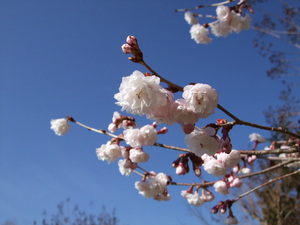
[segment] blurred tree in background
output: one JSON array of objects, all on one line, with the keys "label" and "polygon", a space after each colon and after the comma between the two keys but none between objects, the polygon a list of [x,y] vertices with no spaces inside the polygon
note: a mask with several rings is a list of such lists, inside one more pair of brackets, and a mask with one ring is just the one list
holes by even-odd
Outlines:
[{"label": "blurred tree in background", "polygon": [[85,210],[81,210],[78,205],[74,205],[71,211],[66,209],[71,208],[70,203],[70,199],[66,199],[68,200],[63,201],[57,205],[57,212],[49,216],[48,217],[46,211],[43,212],[44,219],[40,223],[36,221],[32,224],[36,225],[40,224],[41,225],[117,225],[119,221],[115,214],[115,209],[111,213],[107,212],[104,206],[100,209],[98,214],[89,213]]}]

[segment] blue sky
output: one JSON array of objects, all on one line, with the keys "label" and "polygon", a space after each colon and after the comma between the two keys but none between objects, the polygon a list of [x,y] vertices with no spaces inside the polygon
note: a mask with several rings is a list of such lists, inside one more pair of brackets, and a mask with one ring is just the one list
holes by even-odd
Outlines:
[{"label": "blue sky", "polygon": [[[136,175],[125,177],[119,174],[117,164],[98,161],[94,150],[107,141],[108,137],[87,131],[72,124],[71,132],[62,137],[56,136],[50,129],[50,119],[71,115],[77,120],[93,127],[106,129],[111,120],[113,112],[120,110],[112,96],[117,93],[122,76],[128,76],[135,70],[147,72],[144,68],[127,60],[128,56],[122,53],[121,46],[125,42],[127,35],[137,36],[146,61],[159,73],[168,79],[183,86],[191,82],[207,83],[214,87],[219,93],[220,104],[241,118],[257,123],[266,123],[262,111],[277,101],[281,83],[267,78],[265,72],[270,66],[267,60],[259,56],[251,43],[256,32],[251,30],[224,38],[215,39],[210,45],[198,45],[190,39],[189,26],[184,20],[182,13],[174,13],[174,9],[196,6],[199,2],[192,0],[185,1],[107,0],[0,0],[0,92],[1,115],[0,138],[0,224],[6,220],[13,220],[20,224],[32,224],[33,219],[40,221],[44,210],[50,214],[55,211],[56,204],[67,198],[87,211],[95,211],[104,204],[110,212],[114,207],[122,225],[178,224],[202,224],[189,212],[184,199],[180,197],[181,187],[169,187],[172,198],[170,202],[159,202],[143,198],[134,187],[134,182],[141,178]],[[171,164],[179,153],[150,146],[146,149],[152,158],[144,167],[149,170],[164,171],[173,176],[174,180],[180,182],[184,180],[196,181],[191,173],[186,177],[175,177]],[[254,131],[268,137],[268,132],[244,127],[236,127],[231,133],[234,149],[250,149],[250,145],[248,135]],[[177,146],[186,147],[183,141],[184,136],[176,124],[159,142]],[[228,118],[218,110],[211,118],[199,121],[198,126],[204,126],[218,118]],[[141,125],[152,123],[142,118],[137,119]],[[203,207],[203,212],[208,214],[209,208]],[[93,208],[88,205],[91,201],[95,202]]]}]

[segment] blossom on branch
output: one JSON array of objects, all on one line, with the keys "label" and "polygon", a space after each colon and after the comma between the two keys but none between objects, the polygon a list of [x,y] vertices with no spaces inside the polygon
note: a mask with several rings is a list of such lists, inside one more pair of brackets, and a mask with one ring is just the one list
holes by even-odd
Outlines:
[{"label": "blossom on branch", "polygon": [[134,118],[132,117],[126,116],[122,116],[118,111],[114,112],[112,119],[112,123],[109,124],[108,129],[109,131],[113,133],[118,129],[122,127],[124,129],[133,128],[134,124]]},{"label": "blossom on branch", "polygon": [[217,155],[217,159],[221,162],[228,168],[232,168],[238,164],[241,159],[241,157],[240,152],[236,150],[233,150],[228,154],[224,152],[222,152],[215,155]]},{"label": "blossom on branch", "polygon": [[198,83],[194,85],[188,85],[184,87],[184,90],[182,95],[185,100],[189,103],[191,108],[195,113],[199,114],[201,118],[206,118],[213,114],[215,112],[215,108],[217,108],[218,102],[218,95],[217,91],[210,86],[211,85]]},{"label": "blossom on branch", "polygon": [[187,23],[191,25],[196,24],[198,23],[198,19],[196,18],[192,12],[188,11],[186,13],[185,11],[184,17]]},{"label": "blossom on branch", "polygon": [[195,40],[197,44],[207,44],[211,42],[212,40],[209,36],[208,38],[209,31],[208,29],[198,23],[191,26],[190,30],[191,38]]},{"label": "blossom on branch", "polygon": [[157,198],[157,200],[169,200],[169,197],[165,198],[160,197],[160,195],[164,195],[167,196],[168,194],[167,190],[167,186],[169,182],[169,178],[166,174],[162,173],[154,174],[156,173],[152,172],[147,175],[148,180],[137,181],[135,184],[136,189],[138,190],[140,194],[147,198]]},{"label": "blossom on branch", "polygon": [[218,181],[213,185],[214,187],[216,192],[218,192],[224,195],[230,194],[229,193],[229,192],[226,182],[222,181]]},{"label": "blossom on branch", "polygon": [[134,163],[142,163],[148,161],[149,157],[149,155],[141,149],[136,148],[132,148],[131,150],[130,148],[129,156],[130,160]]},{"label": "blossom on branch", "polygon": [[132,163],[132,162],[126,159],[120,159],[118,162],[119,170],[122,175],[130,176],[135,168],[137,167],[137,164],[136,163]]},{"label": "blossom on branch", "polygon": [[149,125],[146,125],[139,129],[128,129],[124,130],[123,135],[124,133],[124,139],[127,144],[134,148],[140,148],[144,145],[149,146],[149,145],[153,145],[156,142],[157,138],[157,132],[155,128],[153,126]]},{"label": "blossom on branch", "polygon": [[112,143],[109,141],[108,140],[107,144],[102,144],[101,147],[96,149],[96,153],[99,160],[106,161],[109,163],[114,161],[120,157],[122,156],[122,149],[125,149],[125,147],[117,145],[117,144]]},{"label": "blossom on branch", "polygon": [[188,202],[188,203],[192,205],[199,206],[203,205],[206,202],[202,197],[201,195],[200,197],[198,191],[193,192],[195,193],[191,193],[188,191],[184,190],[181,192],[181,196],[185,198]]},{"label": "blossom on branch", "polygon": [[257,133],[253,133],[249,135],[250,141],[259,142],[257,143],[262,143],[266,142],[265,138],[259,134]]},{"label": "blossom on branch", "polygon": [[[185,12],[184,17],[188,24],[192,25],[190,29],[191,38],[195,40],[199,44],[208,44],[213,40],[208,36],[209,32],[209,28],[211,28],[211,33],[217,37],[223,36],[221,37],[226,37],[230,33],[234,32],[238,33],[242,31],[242,30],[246,30],[250,28],[251,22],[251,18],[249,14],[242,16],[243,9],[249,9],[250,12],[251,10],[249,6],[245,7],[244,8],[242,3],[235,7],[228,7],[222,4],[216,7],[216,16],[208,15],[205,16],[208,17],[213,18],[217,20],[201,25],[199,24],[197,19],[194,15],[201,16],[198,14],[187,11]],[[203,18],[205,15],[201,15]]]},{"label": "blossom on branch", "polygon": [[160,79],[155,76],[146,76],[139,71],[134,71],[132,75],[122,78],[122,82],[119,88],[119,93],[115,94],[114,98],[119,101],[115,103],[122,107],[122,111],[126,110],[129,113],[142,115],[145,114],[149,114],[153,112],[158,109],[158,108],[167,104],[167,98],[166,94],[164,90],[160,85]]},{"label": "blossom on branch", "polygon": [[61,136],[67,133],[70,129],[70,125],[68,124],[68,120],[64,118],[60,118],[62,119],[52,119],[50,123],[51,124],[51,128],[55,133],[56,135]]},{"label": "blossom on branch", "polygon": [[242,30],[246,30],[250,28],[251,20],[251,18],[249,14],[248,14],[244,17],[243,18],[240,12],[237,13],[233,11],[230,11],[230,8],[226,6],[222,5],[219,5],[216,10],[218,21],[214,23],[210,24],[211,29],[213,34],[218,37],[222,36],[225,37],[230,33],[234,31],[234,32],[238,33],[242,31]]},{"label": "blossom on branch", "polygon": [[204,170],[208,172],[208,173],[218,177],[220,176],[224,176],[225,175],[227,171],[227,167],[221,162],[213,157],[205,154],[202,158],[204,161],[204,165],[203,163]]},{"label": "blossom on branch", "polygon": [[187,135],[186,134],[185,141],[187,145],[188,145],[190,150],[195,154],[200,157],[205,154],[205,153],[209,155],[213,155],[220,150],[221,146],[220,140],[218,136],[216,136],[216,131],[214,128],[210,127],[203,128],[198,128],[196,127],[193,132]]}]

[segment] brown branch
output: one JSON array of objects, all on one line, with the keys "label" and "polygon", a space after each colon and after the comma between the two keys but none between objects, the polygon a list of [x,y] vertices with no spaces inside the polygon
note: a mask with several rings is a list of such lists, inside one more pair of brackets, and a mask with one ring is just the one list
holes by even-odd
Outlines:
[{"label": "brown branch", "polygon": [[155,143],[154,146],[156,146],[169,149],[180,151],[185,152],[192,153],[191,150],[190,150],[186,148],[182,148],[174,146],[167,145],[158,143]]},{"label": "brown branch", "polygon": [[291,163],[295,161],[296,160],[291,159],[291,160],[286,161],[275,165],[266,169],[256,172],[240,176],[238,177],[241,179],[247,178],[262,174],[266,173],[281,167]]},{"label": "brown branch", "polygon": [[238,0],[227,0],[222,2],[216,3],[215,3],[207,5],[199,5],[193,8],[187,9],[176,9],[175,12],[185,12],[197,9],[208,7],[215,7],[220,5],[224,5]]},{"label": "brown branch", "polygon": [[300,149],[295,147],[292,147],[288,149],[283,149],[267,150],[260,150],[250,151],[244,150],[240,150],[238,151],[242,154],[253,155],[260,155],[273,154],[290,153],[300,152]]},{"label": "brown branch", "polygon": [[245,193],[240,195],[235,199],[234,198],[233,203],[238,201],[240,199],[261,188],[265,186],[275,182],[277,181],[285,178],[296,174],[299,173],[300,173],[300,169],[299,169],[295,171],[284,175],[273,179],[271,179],[263,184],[252,189]]},{"label": "brown branch", "polygon": [[167,84],[171,87],[174,88],[179,91],[183,92],[183,87],[182,87],[178,85],[173,83],[166,79],[161,76],[155,71],[143,60],[142,59],[139,63],[148,69],[151,73],[160,78],[160,81]]},{"label": "brown branch", "polygon": [[[263,170],[256,172],[240,176],[238,178],[242,179],[247,178],[253,177],[254,176],[263,174],[271,171],[293,162],[297,160],[291,159],[291,160],[284,162],[278,164]],[[171,185],[189,186],[195,186],[203,188],[208,187],[213,185],[218,181],[212,181],[214,182],[196,183],[182,183],[172,182]]]},{"label": "brown branch", "polygon": [[[288,149],[264,150],[258,150],[254,151],[240,150],[238,151],[242,154],[253,155],[259,155],[274,154],[287,153],[291,153],[300,152],[300,149],[295,147]],[[69,120],[69,121],[73,122],[78,125],[82,127],[87,129],[87,130],[102,134],[104,134],[114,138],[119,138],[120,140],[124,140],[124,139],[103,129],[96,129],[81,123],[68,116]],[[187,148],[183,148],[170,145],[163,144],[159,143],[155,143],[154,146],[165,148],[173,150],[191,153],[191,150]]]},{"label": "brown branch", "polygon": [[[241,120],[222,106],[219,103],[217,106],[218,110],[219,109],[223,112],[230,117],[236,121],[231,122],[232,125],[243,125],[253,127],[260,129],[266,130],[279,132],[280,133],[284,133],[295,137],[300,138],[300,135],[297,134],[289,131],[290,130],[279,127],[270,127],[253,123]],[[160,75],[154,70],[142,59],[139,63],[144,66],[152,73],[160,78],[161,82],[163,82],[167,84],[172,88],[179,91],[183,91],[183,87],[179,86],[180,85],[175,84],[164,78]]]}]

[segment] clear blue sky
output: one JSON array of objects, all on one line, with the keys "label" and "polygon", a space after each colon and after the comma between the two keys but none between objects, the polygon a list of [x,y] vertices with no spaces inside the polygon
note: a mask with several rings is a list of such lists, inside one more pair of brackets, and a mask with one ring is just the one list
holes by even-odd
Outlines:
[{"label": "clear blue sky", "polygon": [[[183,14],[174,13],[174,9],[196,6],[199,1],[119,0],[0,0],[0,102],[1,106],[0,149],[0,223],[9,219],[23,225],[30,224],[36,219],[40,222],[44,209],[50,214],[55,212],[56,204],[69,197],[83,209],[95,212],[97,208],[105,205],[109,211],[115,208],[122,225],[183,224],[202,224],[188,210],[185,200],[180,195],[182,188],[169,187],[172,198],[170,202],[158,202],[142,197],[134,187],[134,181],[141,180],[139,176],[124,177],[120,174],[116,163],[108,164],[97,159],[95,149],[108,141],[108,137],[87,131],[72,124],[71,132],[62,137],[56,136],[50,129],[50,120],[70,115],[79,121],[96,128],[106,129],[114,111],[120,110],[112,96],[117,93],[122,76],[128,76],[135,70],[147,72],[144,68],[127,60],[128,56],[122,53],[121,48],[128,34],[136,36],[144,53],[145,59],[153,68],[168,79],[183,86],[191,82],[207,83],[214,87],[219,93],[221,104],[243,119],[258,123],[265,123],[262,111],[275,102],[281,89],[281,82],[267,79],[265,72],[270,66],[267,60],[259,56],[251,43],[256,32],[251,30],[224,38],[215,39],[210,45],[198,45],[190,39],[189,26],[183,19]],[[174,180],[180,182],[184,180],[195,181],[192,173],[185,178],[175,176],[171,164],[179,153],[152,147],[146,149],[151,157],[149,162],[143,166],[148,170],[163,171],[173,176]],[[239,126],[231,132],[234,149],[250,149],[248,134],[256,131],[267,137],[269,133]],[[160,142],[185,147],[183,136],[176,124]],[[213,117],[198,122],[199,127],[215,121],[216,118],[228,118],[218,110]],[[148,122],[140,117],[138,121],[143,125]],[[93,208],[88,207],[91,200],[95,203]],[[203,206],[204,213],[209,213],[209,209]]]}]

